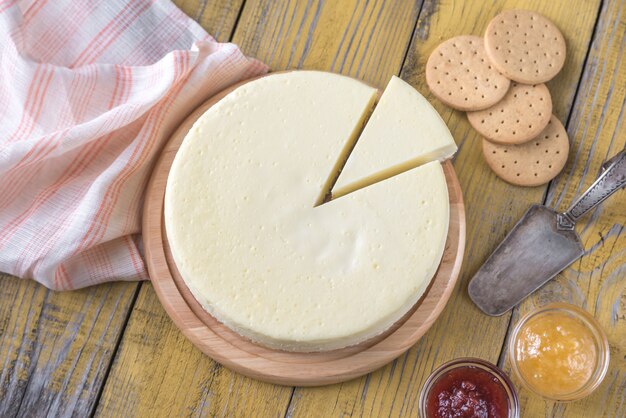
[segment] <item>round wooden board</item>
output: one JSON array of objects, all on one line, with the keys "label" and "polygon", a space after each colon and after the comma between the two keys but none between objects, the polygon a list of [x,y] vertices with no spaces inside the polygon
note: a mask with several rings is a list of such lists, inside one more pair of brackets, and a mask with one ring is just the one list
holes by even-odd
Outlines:
[{"label": "round wooden board", "polygon": [[247,80],[221,92],[204,103],[185,120],[165,146],[152,174],[147,189],[143,213],[143,239],[145,251],[145,258],[151,281],[164,308],[177,326],[199,349],[219,363],[246,376],[277,384],[297,386],[313,386],[341,382],[366,374],[388,363],[402,354],[417,342],[432,325],[446,305],[460,272],[465,244],[465,213],[460,186],[451,162],[443,163],[450,198],[450,221],[446,246],[441,263],[425,294],[403,318],[383,334],[358,345],[328,352],[298,353],[270,349],[253,343],[232,331],[207,313],[190,293],[177,271],[168,247],[163,220],[164,197],[167,177],[176,153],[187,133],[197,119],[209,108],[234,89],[251,80]]}]

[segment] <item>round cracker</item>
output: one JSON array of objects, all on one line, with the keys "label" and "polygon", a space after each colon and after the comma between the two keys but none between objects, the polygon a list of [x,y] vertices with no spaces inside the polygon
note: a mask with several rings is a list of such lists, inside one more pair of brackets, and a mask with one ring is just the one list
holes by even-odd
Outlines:
[{"label": "round cracker", "polygon": [[493,64],[502,74],[515,81],[527,84],[533,84],[544,83],[551,79],[560,71],[564,64],[566,55],[566,45],[563,35],[551,21],[537,13],[525,10],[507,10],[494,17],[488,26],[485,36],[485,46],[488,56]]},{"label": "round cracker", "polygon": [[488,109],[466,113],[472,126],[483,136],[493,142],[504,144],[521,144],[534,138],[545,128],[549,121],[552,113],[552,100],[548,89],[544,84],[530,85],[513,83],[502,100]]},{"label": "round cracker", "polygon": [[567,161],[569,149],[569,142],[566,130],[558,119],[553,114],[547,126],[535,139],[524,144],[518,145],[505,145],[493,144],[487,140],[483,140],[483,151],[485,160],[498,177],[512,184],[524,186],[536,186],[547,183],[560,173]]},{"label": "round cracker", "polygon": [[498,102],[506,93],[511,81],[499,73],[492,65],[486,55],[483,38],[468,35],[452,38],[442,43],[431,53],[426,66],[426,81],[432,93],[448,106],[461,110],[478,110],[487,108]]}]

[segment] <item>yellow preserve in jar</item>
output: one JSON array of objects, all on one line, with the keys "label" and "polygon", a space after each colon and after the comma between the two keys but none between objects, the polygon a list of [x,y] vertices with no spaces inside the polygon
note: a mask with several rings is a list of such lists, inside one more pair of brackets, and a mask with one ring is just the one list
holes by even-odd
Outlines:
[{"label": "yellow preserve in jar", "polygon": [[517,365],[519,371],[528,384],[532,386],[541,393],[566,394],[581,389],[590,378],[594,370],[597,359],[597,352],[591,331],[576,319],[559,313],[550,313],[540,317],[535,317],[528,321],[518,334],[515,348]]},{"label": "yellow preserve in jar", "polygon": [[514,330],[510,343],[510,352],[513,369],[523,383],[531,390],[547,398],[559,400],[569,400],[578,399],[590,393],[598,386],[607,371],[609,351],[606,337],[593,317],[584,311],[572,305],[562,304],[552,304],[531,313],[521,320]]}]

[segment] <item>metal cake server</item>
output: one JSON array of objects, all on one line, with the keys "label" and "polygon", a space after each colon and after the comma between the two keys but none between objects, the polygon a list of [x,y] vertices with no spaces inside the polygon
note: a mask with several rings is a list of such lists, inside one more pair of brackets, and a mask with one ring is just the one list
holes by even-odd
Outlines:
[{"label": "metal cake server", "polygon": [[584,249],[579,237],[574,228],[576,223],[582,216],[602,202],[618,190],[626,186],[626,148],[606,162],[598,178],[584,194],[565,212],[559,213],[543,205],[532,206],[473,277],[468,288],[469,296],[480,309],[489,315],[498,316],[508,311],[584,254]]}]

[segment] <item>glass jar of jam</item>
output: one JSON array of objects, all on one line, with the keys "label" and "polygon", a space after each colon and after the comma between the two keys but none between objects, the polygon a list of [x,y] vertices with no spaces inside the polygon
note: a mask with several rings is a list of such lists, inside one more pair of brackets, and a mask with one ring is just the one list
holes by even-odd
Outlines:
[{"label": "glass jar of jam", "polygon": [[576,306],[564,303],[552,303],[529,313],[521,319],[513,330],[509,343],[509,356],[513,373],[526,388],[543,397],[558,401],[570,401],[579,399],[588,395],[599,386],[607,372],[609,361],[609,345],[605,334],[596,320],[590,314]]},{"label": "glass jar of jam", "polygon": [[428,377],[421,391],[419,402],[420,417],[425,418],[519,418],[519,402],[514,388],[511,382],[505,374],[493,364],[476,358],[460,358],[444,364],[437,369]]}]

